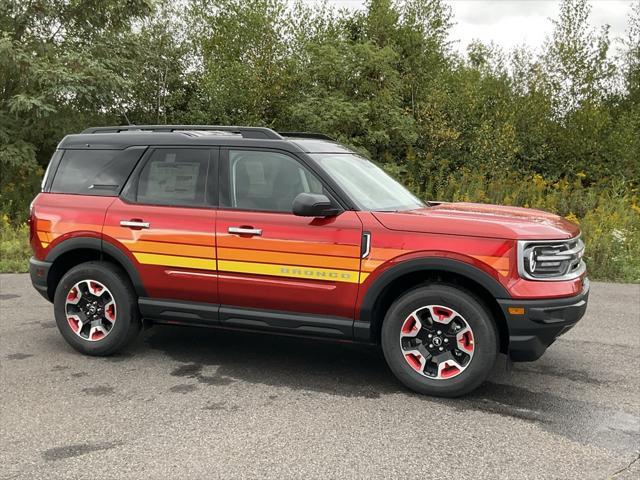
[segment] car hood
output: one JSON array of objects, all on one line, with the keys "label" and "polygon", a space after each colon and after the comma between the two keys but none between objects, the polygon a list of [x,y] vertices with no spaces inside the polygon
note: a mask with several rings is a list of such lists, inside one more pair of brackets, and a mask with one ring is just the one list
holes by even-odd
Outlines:
[{"label": "car hood", "polygon": [[393,212],[373,212],[373,214],[383,226],[391,230],[426,233],[431,233],[512,239],[537,239],[544,240],[573,238],[580,233],[578,226],[557,215],[534,209],[462,202],[455,203],[442,203],[432,206],[414,210]]}]

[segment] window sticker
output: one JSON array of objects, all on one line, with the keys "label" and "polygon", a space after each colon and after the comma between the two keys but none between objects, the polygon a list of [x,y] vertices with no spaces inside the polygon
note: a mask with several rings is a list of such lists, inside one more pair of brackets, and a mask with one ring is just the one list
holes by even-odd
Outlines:
[{"label": "window sticker", "polygon": [[157,199],[195,200],[197,192],[197,184],[200,167],[200,162],[175,162],[176,154],[167,154],[165,161],[159,162],[153,162],[150,167],[145,197],[149,197]]}]

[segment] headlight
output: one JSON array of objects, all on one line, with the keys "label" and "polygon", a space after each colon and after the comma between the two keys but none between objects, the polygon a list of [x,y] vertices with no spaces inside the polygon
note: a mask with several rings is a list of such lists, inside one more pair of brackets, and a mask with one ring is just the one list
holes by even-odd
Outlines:
[{"label": "headlight", "polygon": [[584,244],[579,236],[569,240],[557,241],[518,241],[518,269],[521,277],[532,280],[538,280],[557,281],[577,278],[585,272],[586,266],[582,258],[584,254]]}]

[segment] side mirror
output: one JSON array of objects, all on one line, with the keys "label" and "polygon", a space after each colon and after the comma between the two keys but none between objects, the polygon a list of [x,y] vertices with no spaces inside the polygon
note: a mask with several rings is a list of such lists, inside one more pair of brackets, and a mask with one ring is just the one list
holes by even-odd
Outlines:
[{"label": "side mirror", "polygon": [[308,217],[329,217],[338,215],[341,211],[341,210],[333,205],[327,196],[321,194],[301,193],[294,199],[292,206],[292,211],[294,215]]}]

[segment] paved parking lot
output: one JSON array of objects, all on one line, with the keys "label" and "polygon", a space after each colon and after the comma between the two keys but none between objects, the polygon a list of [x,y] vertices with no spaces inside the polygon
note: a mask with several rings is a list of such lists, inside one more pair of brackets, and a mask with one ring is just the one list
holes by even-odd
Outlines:
[{"label": "paved parking lot", "polygon": [[453,401],[411,394],[395,381],[376,348],[181,327],[156,326],[145,331],[137,343],[121,356],[103,359],[83,357],[67,346],[56,329],[51,306],[32,289],[27,275],[1,275],[0,280],[0,327],[1,405],[0,478],[78,478],[451,478],[639,478],[640,424],[640,285],[593,284],[589,313],[577,327],[555,343],[539,362],[513,365],[510,371],[501,359],[487,384],[470,396]]}]

